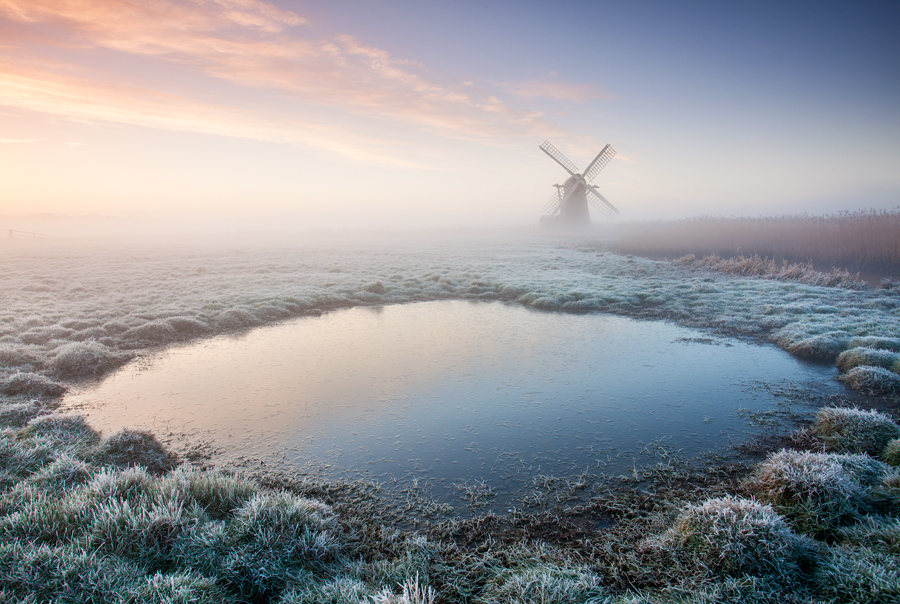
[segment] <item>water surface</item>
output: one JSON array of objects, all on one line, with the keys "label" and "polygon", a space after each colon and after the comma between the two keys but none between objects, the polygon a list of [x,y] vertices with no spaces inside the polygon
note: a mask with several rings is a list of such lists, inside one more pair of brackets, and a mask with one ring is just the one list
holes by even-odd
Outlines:
[{"label": "water surface", "polygon": [[528,483],[534,475],[570,475],[585,471],[627,472],[637,463],[646,463],[660,444],[690,457],[746,438],[746,412],[772,409],[778,402],[771,388],[786,384],[835,389],[833,368],[806,364],[776,348],[717,337],[663,322],[646,322],[599,314],[580,315],[540,312],[500,302],[439,301],[373,308],[353,308],[265,327],[236,336],[223,336],[169,349],[126,366],[103,381],[67,395],[65,405],[80,408],[106,433],[125,427],[150,429],[158,434],[185,433],[190,439],[209,442],[220,452],[213,458],[218,463],[264,464],[293,472],[317,471],[328,476],[369,477],[384,481],[414,477],[431,479],[440,489],[461,482],[483,481],[502,493]]}]

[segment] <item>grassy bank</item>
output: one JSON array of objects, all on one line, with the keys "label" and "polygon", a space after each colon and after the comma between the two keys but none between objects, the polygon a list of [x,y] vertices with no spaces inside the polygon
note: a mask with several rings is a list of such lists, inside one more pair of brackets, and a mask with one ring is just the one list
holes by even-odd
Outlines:
[{"label": "grassy bank", "polygon": [[854,271],[866,266],[900,268],[900,211],[873,211],[841,212],[823,216],[807,215],[749,218],[700,217],[686,220],[623,224],[610,229],[614,240],[613,249],[620,253],[673,258],[689,254],[698,256],[715,255],[729,257],[755,255],[793,262],[812,261],[820,267],[854,267]]},{"label": "grassy bank", "polygon": [[796,436],[792,448],[774,452],[754,468],[722,467],[695,473],[675,466],[613,482],[577,506],[553,505],[533,512],[407,525],[416,501],[399,504],[368,484],[318,482],[271,476],[260,479],[182,465],[149,434],[127,430],[102,439],[80,416],[54,414],[52,401],[6,398],[0,407],[0,456],[4,466],[0,499],[0,602],[81,602],[474,603],[559,602],[627,603],[650,602],[897,602],[900,588],[900,427],[882,413],[823,407],[812,427]]},{"label": "grassy bank", "polygon": [[588,244],[493,240],[466,244],[436,241],[404,245],[228,250],[111,249],[13,245],[0,249],[0,427],[0,602],[464,602],[688,602],[896,602],[900,595],[900,480],[897,468],[899,428],[886,415],[823,409],[814,426],[754,467],[711,467],[698,472],[676,465],[612,482],[575,506],[554,490],[542,509],[410,525],[410,519],[432,503],[414,496],[398,502],[371,485],[235,475],[183,465],[149,434],[130,432],[101,436],[80,417],[55,412],[57,397],[74,381],[102,376],[135,356],[164,345],[349,306],[448,298],[505,300],[545,311],[604,312],[672,321],[712,331],[770,341],[801,357],[837,362],[848,385],[873,393],[889,409],[897,410],[900,291],[846,288],[808,282],[729,275],[698,263],[665,263],[598,252]]}]

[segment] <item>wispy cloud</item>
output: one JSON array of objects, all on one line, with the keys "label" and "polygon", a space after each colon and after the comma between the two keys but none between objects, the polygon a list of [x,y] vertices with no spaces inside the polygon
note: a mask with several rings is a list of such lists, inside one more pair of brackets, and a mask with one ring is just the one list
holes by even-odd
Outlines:
[{"label": "wispy cloud", "polygon": [[256,113],[227,105],[218,104],[148,89],[99,83],[93,79],[59,75],[58,68],[43,72],[32,64],[25,70],[0,60],[0,104],[20,107],[83,121],[99,121],[121,123],[153,128],[247,138],[266,141],[307,144],[353,158],[406,165],[416,165],[402,158],[400,153],[384,141],[331,125],[306,122],[282,116]]},{"label": "wispy cloud", "polygon": [[[289,139],[355,156],[377,156],[395,143],[365,139],[356,129],[340,125],[324,125],[309,118],[315,108],[404,127],[435,136],[503,145],[513,138],[544,136],[555,132],[539,112],[518,109],[489,94],[478,93],[464,84],[446,87],[428,78],[424,67],[345,35],[321,39],[313,36],[304,17],[259,0],[134,0],[128,3],[111,0],[0,0],[0,16],[15,24],[16,39],[10,40],[40,69],[16,70],[23,62],[0,64],[0,103],[74,117],[273,140]],[[151,60],[202,77],[254,92],[294,117],[287,132],[273,124],[275,118],[257,107],[187,91],[175,78],[164,87],[147,81],[134,89],[120,87],[114,71],[85,73],[83,68],[98,51],[110,51],[134,60]],[[530,83],[503,87],[524,98],[543,96],[560,100],[586,100],[599,94],[586,85]],[[74,55],[71,63],[41,59],[39,49],[64,48]],[[47,38],[47,26],[59,33]]]},{"label": "wispy cloud", "polygon": [[4,139],[0,139],[0,144],[13,144],[24,143],[39,142],[39,139],[8,139],[2,138]]},{"label": "wispy cloud", "polygon": [[517,96],[528,99],[541,98],[546,98],[554,100],[580,103],[599,98],[612,98],[612,95],[603,93],[598,87],[590,83],[575,83],[562,81],[553,78],[539,79],[520,82],[504,82],[500,86],[508,92]]}]

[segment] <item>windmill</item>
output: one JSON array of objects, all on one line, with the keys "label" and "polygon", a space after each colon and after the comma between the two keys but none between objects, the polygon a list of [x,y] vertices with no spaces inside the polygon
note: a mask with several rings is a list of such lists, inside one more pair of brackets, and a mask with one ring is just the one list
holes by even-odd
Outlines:
[{"label": "windmill", "polygon": [[557,191],[544,206],[547,215],[541,218],[541,225],[585,226],[590,224],[588,202],[604,215],[610,218],[619,214],[618,210],[596,190],[596,186],[589,184],[593,179],[612,158],[616,153],[608,143],[587,167],[583,174],[578,172],[578,168],[547,140],[538,147],[571,174],[564,184],[556,184]]}]

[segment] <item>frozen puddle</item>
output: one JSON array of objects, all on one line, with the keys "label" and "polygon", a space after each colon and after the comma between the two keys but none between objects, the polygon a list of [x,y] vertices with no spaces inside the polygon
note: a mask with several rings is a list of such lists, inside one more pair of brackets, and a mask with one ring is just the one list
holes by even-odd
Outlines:
[{"label": "frozen puddle", "polygon": [[837,390],[833,368],[802,363],[779,349],[709,336],[664,322],[643,322],[615,316],[548,313],[497,302],[440,301],[372,308],[353,308],[181,346],[128,365],[105,380],[69,394],[63,404],[86,413],[93,425],[109,433],[124,427],[149,429],[160,435],[185,433],[190,440],[210,442],[218,451],[216,463],[256,463],[296,472],[320,472],[327,476],[431,479],[436,493],[464,481],[487,484],[502,494],[527,486],[535,475],[569,476],[583,471],[626,473],[636,464],[653,463],[659,443],[690,456],[746,439],[747,411],[770,410],[778,404],[768,385],[807,385],[819,390]]}]

